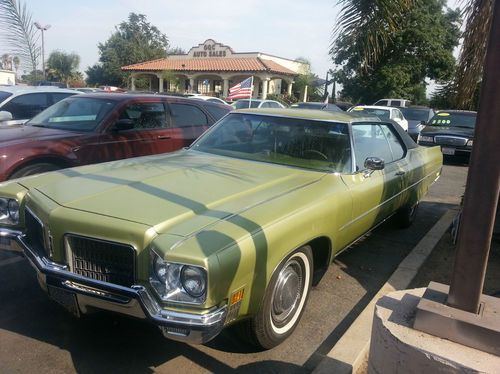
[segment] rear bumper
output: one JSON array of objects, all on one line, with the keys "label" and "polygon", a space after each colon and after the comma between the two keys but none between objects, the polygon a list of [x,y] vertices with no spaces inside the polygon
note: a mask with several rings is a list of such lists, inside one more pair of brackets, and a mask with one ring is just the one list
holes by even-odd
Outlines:
[{"label": "rear bumper", "polygon": [[77,313],[85,313],[94,308],[120,313],[147,320],[159,326],[165,336],[171,339],[194,344],[201,344],[209,341],[219,334],[224,326],[227,313],[227,305],[212,309],[201,314],[181,312],[162,308],[143,285],[135,285],[130,288],[83,277],[69,271],[65,265],[55,263],[33,251],[23,239],[22,232],[0,228],[0,249],[8,250],[23,253],[37,272],[38,279],[41,287],[47,291],[50,297],[71,311]]}]

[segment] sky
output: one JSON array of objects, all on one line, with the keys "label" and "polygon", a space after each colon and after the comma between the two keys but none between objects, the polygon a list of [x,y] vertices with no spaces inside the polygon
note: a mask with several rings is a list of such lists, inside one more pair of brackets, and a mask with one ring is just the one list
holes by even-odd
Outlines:
[{"label": "sky", "polygon": [[[50,24],[51,28],[45,32],[45,56],[58,49],[67,52],[76,52],[81,58],[80,70],[84,71],[99,60],[97,44],[106,41],[113,32],[116,25],[125,20],[131,12],[145,14],[150,22],[166,34],[172,47],[179,47],[188,50],[209,38],[230,46],[237,52],[262,52],[292,59],[303,56],[311,62],[312,71],[322,77],[333,67],[328,52],[332,42],[332,31],[340,8],[335,0],[232,0],[127,0],[22,0],[33,15],[33,20],[45,25]],[[462,0],[448,0],[449,5],[454,7]],[[0,50],[3,43],[0,36]]]}]

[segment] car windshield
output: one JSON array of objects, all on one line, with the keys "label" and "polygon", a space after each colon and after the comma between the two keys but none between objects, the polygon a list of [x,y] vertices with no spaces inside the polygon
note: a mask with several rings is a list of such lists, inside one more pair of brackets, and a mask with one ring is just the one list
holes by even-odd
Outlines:
[{"label": "car windshield", "polygon": [[351,155],[347,124],[294,118],[290,118],[241,113],[232,113],[227,116],[197,141],[193,145],[191,149],[203,152],[231,157],[329,172],[351,172]]},{"label": "car windshield", "polygon": [[116,101],[112,100],[91,98],[84,98],[75,96],[61,101],[48,108],[29,121],[27,125],[75,131],[93,131],[107,114],[115,107]]},{"label": "car windshield", "polygon": [[2,102],[9,97],[12,96],[12,93],[3,91],[0,91],[0,103]]},{"label": "car windshield", "polygon": [[248,100],[238,100],[235,105],[235,109],[254,108],[258,108],[260,101]]},{"label": "car windshield", "polygon": [[403,113],[404,117],[408,120],[417,121],[423,121],[427,122],[429,118],[429,109],[425,109],[405,108],[400,108],[400,109]]},{"label": "car windshield", "polygon": [[466,128],[474,128],[476,120],[476,113],[470,113],[466,112],[462,113],[446,112],[439,112],[430,120],[429,124],[433,126],[455,127]]},{"label": "car windshield", "polygon": [[381,109],[377,108],[356,107],[352,109],[354,113],[358,113],[366,115],[366,114],[370,115],[374,115],[378,117],[383,120],[387,120],[390,119],[390,110]]}]

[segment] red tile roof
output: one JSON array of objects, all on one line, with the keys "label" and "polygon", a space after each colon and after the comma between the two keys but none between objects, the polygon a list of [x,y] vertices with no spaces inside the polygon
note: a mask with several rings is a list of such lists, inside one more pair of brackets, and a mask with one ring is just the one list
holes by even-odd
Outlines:
[{"label": "red tile roof", "polygon": [[273,61],[260,58],[226,58],[174,59],[164,58],[135,64],[122,67],[121,69],[125,71],[160,71],[164,70],[181,71],[185,72],[187,71],[208,72],[212,71],[223,72],[267,72],[288,75],[298,75],[297,73]]}]

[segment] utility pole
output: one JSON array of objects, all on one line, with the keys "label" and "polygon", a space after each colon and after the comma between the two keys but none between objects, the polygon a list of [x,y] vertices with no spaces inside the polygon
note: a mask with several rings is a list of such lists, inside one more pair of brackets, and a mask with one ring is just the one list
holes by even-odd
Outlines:
[{"label": "utility pole", "polygon": [[46,80],[45,62],[44,53],[44,31],[46,31],[52,26],[49,24],[42,26],[39,22],[35,22],[34,24],[36,28],[40,30],[41,31],[42,41],[42,63],[43,79]]}]

